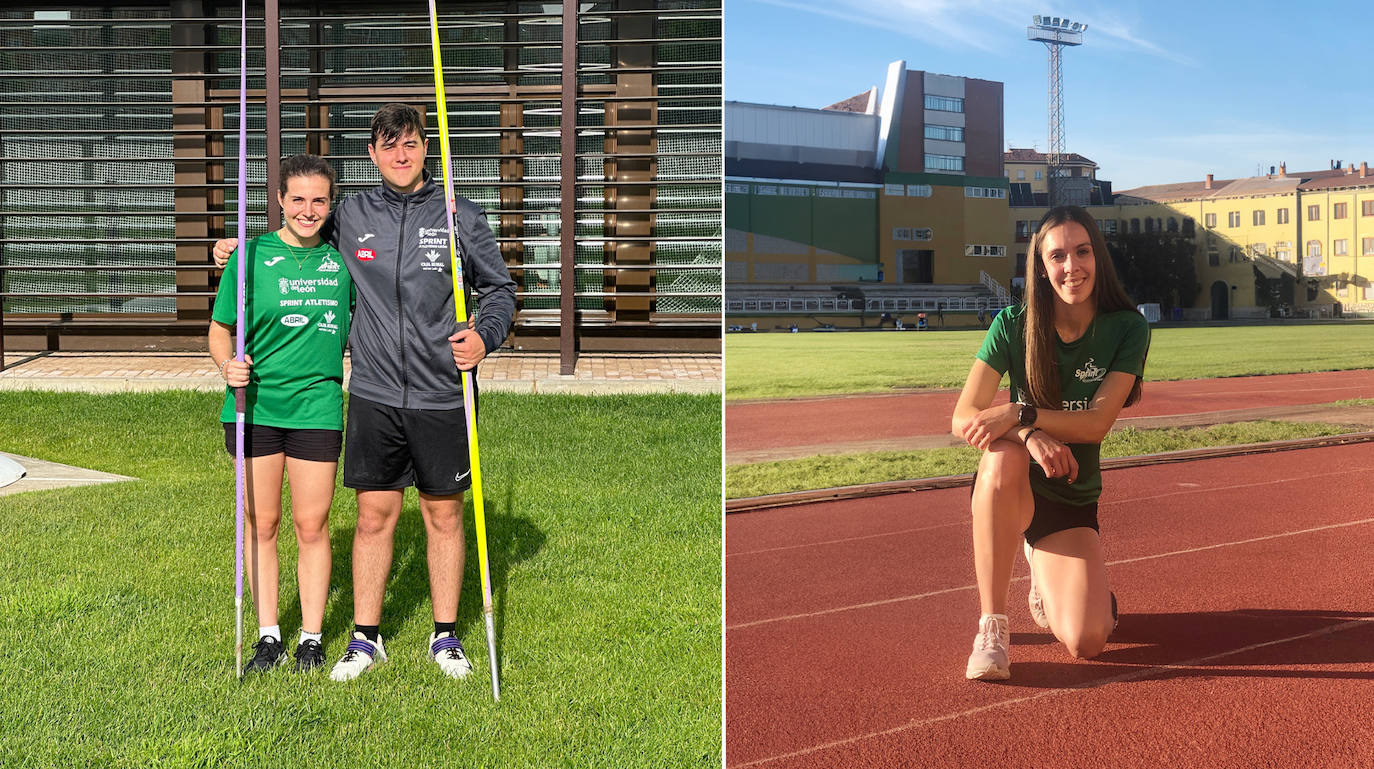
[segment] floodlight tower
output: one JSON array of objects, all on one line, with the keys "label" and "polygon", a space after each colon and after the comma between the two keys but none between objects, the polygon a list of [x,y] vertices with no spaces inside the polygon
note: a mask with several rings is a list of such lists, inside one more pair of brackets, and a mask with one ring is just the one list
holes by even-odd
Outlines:
[{"label": "floodlight tower", "polygon": [[1082,44],[1087,25],[1071,21],[1066,18],[1036,15],[1033,19],[1033,26],[1028,27],[1028,40],[1043,42],[1049,50],[1049,143],[1047,177],[1051,206],[1063,203],[1058,181],[1063,166],[1064,138],[1061,51],[1062,46],[1077,46]]}]

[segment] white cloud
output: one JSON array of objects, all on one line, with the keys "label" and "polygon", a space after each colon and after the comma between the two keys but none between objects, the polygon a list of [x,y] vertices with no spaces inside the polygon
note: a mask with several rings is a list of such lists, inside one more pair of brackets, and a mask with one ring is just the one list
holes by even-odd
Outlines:
[{"label": "white cloud", "polygon": [[[1008,40],[1025,36],[1019,31],[1030,25],[1032,16],[1047,10],[1038,0],[830,0],[755,0],[761,3],[825,16],[901,34],[946,49],[970,48],[999,55],[1007,50]],[[1101,33],[1110,47],[1135,51],[1186,65],[1196,65],[1193,60],[1147,39],[1129,25],[1115,9],[1099,9],[1087,6],[1074,9],[1073,4],[1058,3],[1054,10],[1075,20],[1089,23],[1091,31]]]}]

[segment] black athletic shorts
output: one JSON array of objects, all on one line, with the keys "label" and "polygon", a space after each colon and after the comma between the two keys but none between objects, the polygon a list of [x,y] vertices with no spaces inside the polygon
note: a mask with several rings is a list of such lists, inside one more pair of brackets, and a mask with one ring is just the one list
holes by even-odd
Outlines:
[{"label": "black athletic shorts", "polygon": [[349,400],[346,430],[343,480],[346,487],[358,490],[397,490],[413,485],[420,491],[437,496],[457,495],[470,487],[471,481],[464,409],[436,410],[405,409],[387,406],[352,395]]},{"label": "black athletic shorts", "polygon": [[[1033,547],[1044,537],[1057,532],[1080,527],[1086,527],[1100,533],[1098,518],[1098,502],[1080,506],[1068,504],[1039,495],[1032,490],[1034,509],[1032,520],[1024,533],[1025,540]],[[973,492],[973,485],[970,486],[970,497]],[[977,473],[973,478],[976,486]]]},{"label": "black athletic shorts", "polygon": [[[244,424],[244,457],[258,457],[281,453],[291,458],[325,462],[338,462],[342,443],[342,431],[325,429],[298,429],[249,424]],[[231,456],[235,455],[236,423],[223,423],[226,449]]]}]

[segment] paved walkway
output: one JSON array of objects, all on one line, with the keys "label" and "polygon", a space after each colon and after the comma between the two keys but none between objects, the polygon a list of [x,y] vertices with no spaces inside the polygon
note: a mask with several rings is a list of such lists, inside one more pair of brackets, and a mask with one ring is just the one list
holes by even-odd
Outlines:
[{"label": "paved walkway", "polygon": [[[619,353],[585,354],[579,357],[575,375],[560,376],[558,353],[501,351],[487,359],[479,368],[479,387],[485,391],[594,394],[641,393],[721,393],[722,384],[721,357],[714,354],[661,354]],[[0,372],[0,390],[31,390],[113,392],[185,389],[215,391],[225,386],[207,354],[192,352],[65,352],[39,353],[6,351],[4,372]],[[350,367],[345,357],[345,387]]]}]

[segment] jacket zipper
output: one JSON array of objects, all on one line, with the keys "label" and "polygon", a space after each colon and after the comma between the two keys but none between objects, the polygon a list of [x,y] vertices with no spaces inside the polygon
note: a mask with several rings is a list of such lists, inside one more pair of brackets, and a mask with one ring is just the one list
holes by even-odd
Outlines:
[{"label": "jacket zipper", "polygon": [[405,350],[401,298],[400,273],[404,250],[403,245],[405,229],[405,222],[408,200],[403,194],[402,199],[402,209],[397,244],[397,252],[395,268],[395,282],[397,333],[398,348],[400,355],[400,361],[402,389],[402,408],[408,408],[408,374]]}]

